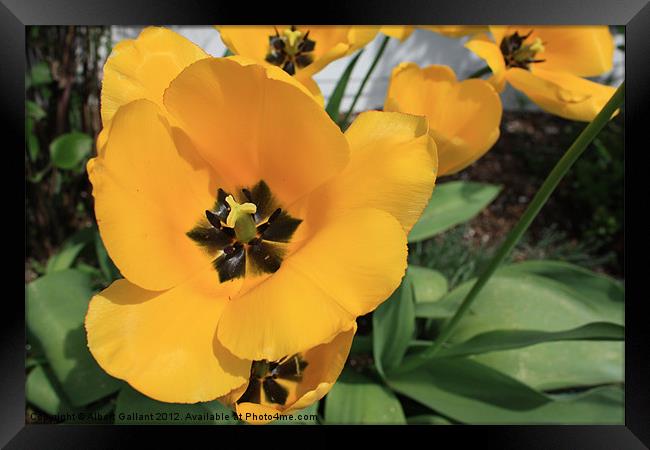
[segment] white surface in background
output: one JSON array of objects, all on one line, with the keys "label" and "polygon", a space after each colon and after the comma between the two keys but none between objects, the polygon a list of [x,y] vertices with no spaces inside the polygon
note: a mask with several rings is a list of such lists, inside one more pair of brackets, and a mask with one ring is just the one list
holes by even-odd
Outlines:
[{"label": "white surface in background", "polygon": [[[407,40],[401,43],[395,39],[390,40],[385,51],[356,106],[355,110],[362,110],[382,107],[391,71],[398,63],[406,61],[414,62],[421,66],[436,64],[448,65],[455,71],[458,78],[463,79],[475,71],[485,66],[484,62],[463,46],[468,38],[448,38],[426,30],[416,30]],[[170,28],[192,41],[214,56],[222,56],[226,49],[220,38],[217,30],[210,26],[170,26]],[[384,36],[380,34],[371,43],[367,45],[352,74],[340,110],[346,112],[362,80],[371,64]],[[327,100],[352,56],[348,56],[333,62],[314,76]],[[509,87],[502,94],[502,101],[505,109],[536,109],[535,105],[529,102],[524,95]],[[595,80],[617,86],[624,80],[624,52],[617,49],[614,56],[614,68],[611,72]],[[137,37],[143,27],[112,27],[113,42]],[[617,34],[614,39],[617,46],[624,43],[624,36]]]}]

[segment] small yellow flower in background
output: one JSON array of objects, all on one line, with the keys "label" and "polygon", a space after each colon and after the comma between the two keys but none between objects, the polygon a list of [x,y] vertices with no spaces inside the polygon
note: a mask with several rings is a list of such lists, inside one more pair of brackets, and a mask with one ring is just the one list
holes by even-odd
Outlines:
[{"label": "small yellow flower in background", "polygon": [[387,25],[380,28],[380,32],[386,35],[397,39],[403,41],[410,37],[414,30],[417,28],[428,30],[442,35],[448,37],[453,38],[467,36],[488,30],[486,26],[456,25],[426,26],[397,26]]},{"label": "small yellow flower in background", "polygon": [[[99,154],[88,163],[99,230],[108,252],[124,277],[91,299],[85,323],[90,351],[106,372],[127,382],[142,393],[164,402],[191,403],[219,398],[241,410],[272,407],[283,411],[301,408],[323,396],[339,374],[356,327],[355,318],[373,310],[395,290],[406,272],[406,237],[431,196],[436,174],[435,146],[424,117],[392,112],[363,112],[343,134],[301,83],[277,66],[256,64],[244,57],[212,58],[186,39],[164,28],[147,28],[137,39],[119,43],[105,65],[101,102],[104,127],[97,141]],[[262,385],[259,401],[255,390]]]},{"label": "small yellow flower in background", "polygon": [[474,162],[490,149],[498,139],[500,133],[499,129],[502,113],[502,105],[498,94],[487,81],[476,79],[458,81],[452,69],[447,66],[432,65],[421,69],[414,63],[402,63],[393,69],[384,106],[384,111],[395,111],[426,116],[429,121],[429,132],[436,142],[437,146],[439,172],[440,176],[456,173]]},{"label": "small yellow flower in background", "polygon": [[267,64],[282,68],[286,72],[300,80],[313,94],[318,95],[318,85],[310,78],[332,61],[348,55],[361,48],[374,39],[379,27],[363,26],[267,25],[265,26],[217,26],[223,42],[233,54],[245,56],[261,64]]},{"label": "small yellow flower in background", "polygon": [[568,119],[590,122],[615,92],[614,87],[604,85],[582,78],[601,75],[611,70],[613,62],[614,41],[608,26],[490,26],[491,37],[486,34],[476,36],[466,43],[466,47],[485,60],[494,74],[489,79],[499,91],[503,90],[506,82],[524,93],[543,110]]}]

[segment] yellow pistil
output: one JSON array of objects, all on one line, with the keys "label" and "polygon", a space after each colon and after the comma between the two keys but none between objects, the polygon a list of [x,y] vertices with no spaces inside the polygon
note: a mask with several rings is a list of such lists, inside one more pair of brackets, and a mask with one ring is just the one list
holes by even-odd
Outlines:
[{"label": "yellow pistil", "polygon": [[239,204],[231,194],[225,199],[231,209],[226,221],[226,225],[234,229],[238,240],[244,243],[247,243],[257,236],[256,226],[254,221],[252,215],[256,213],[257,209],[256,205],[252,203],[248,203]]},{"label": "yellow pistil", "polygon": [[545,48],[542,41],[538,36],[530,46],[529,49],[533,52],[535,53],[542,52],[546,49]]},{"label": "yellow pistil", "polygon": [[295,55],[298,51],[298,45],[299,41],[302,36],[302,32],[298,30],[293,31],[289,28],[283,30],[283,33],[286,38],[286,43],[288,44],[285,48],[285,52],[290,55]]}]

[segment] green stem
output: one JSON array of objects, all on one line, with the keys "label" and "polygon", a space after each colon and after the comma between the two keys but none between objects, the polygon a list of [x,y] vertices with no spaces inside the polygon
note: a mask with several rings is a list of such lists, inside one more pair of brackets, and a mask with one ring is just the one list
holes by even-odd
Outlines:
[{"label": "green stem", "polygon": [[412,370],[420,366],[432,357],[442,348],[472,304],[481,290],[502,262],[515,246],[542,208],[559,183],[574,163],[596,137],[617,109],[624,103],[624,81],[612,97],[593,120],[583,130],[556,165],[550,173],[521,217],[464,299],[452,318],[445,325],[433,345],[412,358],[406,359],[399,369],[400,374]]},{"label": "green stem", "polygon": [[467,77],[468,79],[475,78],[479,78],[486,74],[491,73],[491,71],[490,67],[486,66],[476,71]]},{"label": "green stem", "polygon": [[386,36],[382,42],[378,51],[371,65],[362,81],[349,109],[348,110],[341,123],[344,124],[346,123],[352,113],[355,106],[362,93],[364,88],[375,68],[377,64],[384,52],[390,37]]},{"label": "green stem", "polygon": [[227,57],[233,55],[233,54],[230,50],[229,48],[226,48],[222,57]]}]

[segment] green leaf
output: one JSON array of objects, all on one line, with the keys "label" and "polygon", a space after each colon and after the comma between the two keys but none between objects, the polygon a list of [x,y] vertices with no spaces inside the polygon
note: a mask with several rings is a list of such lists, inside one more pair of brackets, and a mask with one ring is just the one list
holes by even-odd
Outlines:
[{"label": "green leaf", "polygon": [[82,250],[88,243],[93,241],[96,231],[95,227],[87,227],[77,232],[67,240],[64,243],[58,253],[52,255],[48,261],[46,268],[46,273],[52,273],[70,268]]},{"label": "green leaf", "polygon": [[44,367],[37,365],[29,373],[26,380],[25,392],[27,402],[28,402],[49,415],[63,414],[71,410],[70,406],[52,374],[47,373]]},{"label": "green leaf", "polygon": [[444,275],[438,271],[431,269],[414,265],[409,265],[407,271],[407,276],[411,279],[414,289],[414,295],[415,303],[421,303],[434,302],[440,299],[443,295],[447,293],[448,287],[448,282]]},{"label": "green leaf", "polygon": [[381,304],[373,313],[373,354],[376,366],[382,376],[399,366],[402,360],[415,331],[415,316],[413,294],[413,288],[410,278],[406,276],[401,285],[390,298]]},{"label": "green leaf", "polygon": [[36,103],[32,101],[28,100],[26,103],[26,108],[27,116],[31,118],[35,121],[39,121],[47,115],[45,111]]},{"label": "green leaf", "polygon": [[90,153],[92,149],[93,141],[91,137],[81,132],[70,132],[62,135],[53,140],[50,145],[50,154],[52,162],[56,167],[63,169],[73,169],[85,159]]},{"label": "green leaf", "polygon": [[408,237],[408,242],[417,242],[434,236],[454,226],[469,220],[475,216],[491,202],[495,199],[501,189],[499,186],[475,182],[453,181],[440,184],[436,186],[429,202],[418,221],[411,230]]},{"label": "green leaf", "polygon": [[330,424],[405,424],[406,420],[400,403],[391,390],[382,385],[376,383],[364,376],[346,368],[342,373],[338,380],[326,397],[325,404],[325,423]]},{"label": "green leaf", "polygon": [[126,425],[156,424],[160,425],[165,424],[179,425],[190,424],[230,425],[239,423],[234,413],[216,400],[208,402],[189,404],[164,403],[152,399],[140,393],[129,386],[123,386],[117,398],[115,417],[115,424]]},{"label": "green leaf", "polygon": [[594,308],[605,316],[610,316],[615,323],[624,324],[623,314],[624,288],[622,283],[612,278],[569,263],[558,261],[540,260],[542,261],[527,261],[506,266],[500,269],[501,273],[522,274],[532,274],[544,277],[560,283],[581,297]]},{"label": "green leaf", "polygon": [[449,425],[452,423],[444,418],[440,416],[432,415],[421,415],[417,416],[407,417],[407,423],[410,425]]},{"label": "green leaf", "polygon": [[624,419],[623,398],[623,390],[617,387],[605,387],[593,389],[582,394],[558,396],[546,396],[500,373],[466,359],[443,359],[432,361],[425,366],[390,379],[389,384],[396,391],[428,407],[437,412],[460,422],[472,424],[622,424]]},{"label": "green leaf", "polygon": [[119,271],[108,254],[100,234],[97,232],[95,235],[95,248],[98,261],[101,270],[106,282],[109,283],[121,277],[121,275]]},{"label": "green leaf", "polygon": [[[526,264],[500,268],[483,288],[471,309],[459,324],[449,341],[451,345],[462,343],[480,334],[501,330],[534,330],[546,332],[564,332],[595,322],[606,322],[623,326],[623,311],[622,292],[617,282],[571,265],[562,263]],[[474,356],[475,360],[501,371],[538,389],[558,389],[570,387],[623,382],[623,342],[575,341],[571,342],[548,342],[514,350],[507,350]],[[459,286],[436,303],[416,304],[416,316],[443,319],[451,316],[472,285],[473,280]]]},{"label": "green leaf", "polygon": [[30,74],[30,82],[31,86],[38,86],[51,83],[52,82],[52,78],[49,66],[46,62],[41,61],[32,67]]},{"label": "green leaf", "polygon": [[597,341],[624,341],[625,330],[622,326],[606,322],[594,322],[586,325],[565,331],[553,332],[534,330],[497,330],[479,334],[466,341],[441,350],[434,357],[466,356],[525,347],[546,342],[584,340]]},{"label": "green leaf", "polygon": [[333,92],[330,97],[326,107],[326,111],[330,117],[334,122],[338,123],[340,106],[348,83],[352,72],[359,58],[363,52],[363,50],[361,50],[351,59],[341,77],[338,81]]},{"label": "green leaf", "polygon": [[98,365],[89,352],[87,346],[86,334],[83,323],[88,306],[88,301],[92,294],[90,276],[75,270],[65,270],[46,275],[30,283],[26,289],[26,318],[28,330],[38,341],[57,379],[61,384],[63,390],[73,406],[87,405],[118,390],[119,382],[105,373]]}]

